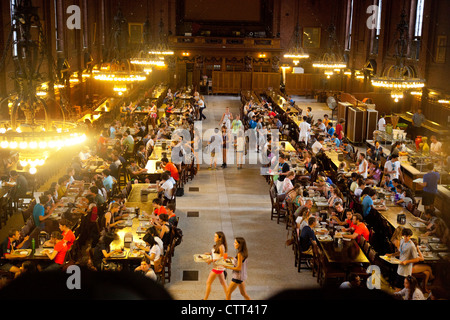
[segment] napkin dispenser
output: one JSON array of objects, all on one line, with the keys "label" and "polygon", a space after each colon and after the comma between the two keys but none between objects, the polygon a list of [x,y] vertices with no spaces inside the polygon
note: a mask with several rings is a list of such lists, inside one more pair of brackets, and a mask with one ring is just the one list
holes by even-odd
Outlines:
[{"label": "napkin dispenser", "polygon": [[130,248],[130,246],[133,241],[133,236],[131,232],[127,232],[124,236],[124,247],[126,248]]},{"label": "napkin dispenser", "polygon": [[148,200],[148,194],[151,192],[148,190],[144,189],[142,190],[141,191],[141,195],[140,193],[141,198],[141,202],[147,202]]},{"label": "napkin dispenser", "polygon": [[402,213],[399,213],[397,216],[397,223],[401,224],[402,225],[406,224],[406,214]]},{"label": "napkin dispenser", "polygon": [[344,153],[340,152],[337,153],[338,157],[338,161],[344,161]]}]

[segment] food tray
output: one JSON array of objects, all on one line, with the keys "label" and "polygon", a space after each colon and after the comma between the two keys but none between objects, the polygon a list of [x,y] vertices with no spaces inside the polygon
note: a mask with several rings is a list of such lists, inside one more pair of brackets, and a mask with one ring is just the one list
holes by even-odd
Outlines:
[{"label": "food tray", "polygon": [[415,228],[424,228],[427,226],[422,222],[410,222],[410,225],[414,227]]},{"label": "food tray", "polygon": [[35,252],[34,256],[43,257],[47,256],[42,252],[45,250],[49,251],[49,254],[52,254],[54,250],[53,248],[44,248],[40,249],[37,249]]},{"label": "food tray", "polygon": [[430,243],[429,246],[433,251],[448,251],[448,249],[447,245],[439,243]]},{"label": "food tray", "polygon": [[392,264],[400,264],[400,260],[394,257],[390,257],[383,255],[384,256],[380,256],[380,258]]},{"label": "food tray", "polygon": [[17,249],[19,250],[15,250],[13,254],[14,255],[24,255],[29,256],[31,252],[31,249]]},{"label": "food tray", "polygon": [[317,236],[318,240],[321,241],[333,241],[332,237],[329,235],[320,235],[322,236]]},{"label": "food tray", "polygon": [[125,251],[121,251],[123,252],[115,252],[109,257],[112,258],[125,258],[127,256],[127,252]]},{"label": "food tray", "polygon": [[128,257],[136,258],[143,257],[144,255],[144,253],[140,250],[133,250],[131,253],[131,250],[128,254]]},{"label": "food tray", "polygon": [[211,256],[210,255],[200,254],[194,254],[194,261],[197,262],[205,262],[209,259],[210,259]]},{"label": "food tray", "polygon": [[434,253],[429,251],[427,252],[423,252],[422,254],[424,258],[424,260],[439,260],[439,257]]}]

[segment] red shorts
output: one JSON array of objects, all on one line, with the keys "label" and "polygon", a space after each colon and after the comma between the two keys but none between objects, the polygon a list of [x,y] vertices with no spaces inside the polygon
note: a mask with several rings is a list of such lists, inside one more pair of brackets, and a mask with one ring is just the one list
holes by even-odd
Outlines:
[{"label": "red shorts", "polygon": [[224,272],[224,270],[222,270],[212,269],[212,273],[213,272],[216,274],[220,274]]}]

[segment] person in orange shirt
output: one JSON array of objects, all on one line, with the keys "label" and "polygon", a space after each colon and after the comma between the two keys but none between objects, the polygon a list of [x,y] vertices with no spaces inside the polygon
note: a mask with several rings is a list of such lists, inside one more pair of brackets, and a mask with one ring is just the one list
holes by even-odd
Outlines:
[{"label": "person in orange shirt", "polygon": [[49,259],[54,262],[48,266],[45,270],[48,271],[58,270],[61,269],[64,263],[66,254],[68,250],[67,242],[63,239],[63,235],[58,231],[54,231],[51,235],[51,240],[54,244],[53,251],[46,249],[42,251]]},{"label": "person in orange shirt", "polygon": [[179,173],[177,167],[171,162],[169,162],[168,158],[165,158],[165,157],[161,159],[162,165],[162,169],[163,167],[164,171],[170,171],[172,177],[177,181],[179,180]]},{"label": "person in orange shirt", "polygon": [[356,212],[353,216],[353,224],[354,230],[353,234],[349,235],[343,235],[343,237],[353,239],[359,240],[360,236],[364,237],[366,241],[369,241],[369,231],[367,227],[363,221],[362,215]]},{"label": "person in orange shirt", "polygon": [[155,198],[154,200],[153,198],[152,204],[154,209],[153,213],[157,216],[158,216],[163,213],[167,214],[167,210],[166,209],[162,204],[162,203],[161,199],[157,198]]}]

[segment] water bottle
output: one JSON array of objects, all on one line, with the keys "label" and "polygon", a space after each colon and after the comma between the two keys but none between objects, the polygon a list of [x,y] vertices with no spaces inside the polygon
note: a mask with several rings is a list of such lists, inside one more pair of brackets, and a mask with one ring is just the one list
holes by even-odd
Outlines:
[{"label": "water bottle", "polygon": [[32,251],[32,255],[34,255],[35,251],[35,239],[33,238],[31,242]]}]

